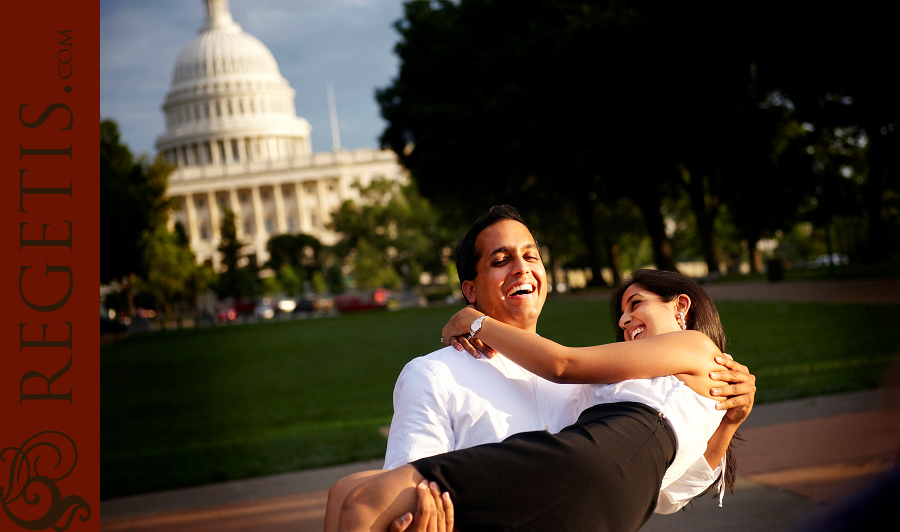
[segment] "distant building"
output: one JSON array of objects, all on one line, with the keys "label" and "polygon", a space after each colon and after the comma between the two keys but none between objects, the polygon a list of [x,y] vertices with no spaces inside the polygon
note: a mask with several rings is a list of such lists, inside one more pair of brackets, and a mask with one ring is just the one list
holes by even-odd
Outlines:
[{"label": "distant building", "polygon": [[219,269],[220,224],[225,206],[235,212],[238,238],[245,243],[247,259],[262,264],[267,260],[266,243],[274,235],[303,232],[315,236],[328,245],[334,243],[340,236],[325,228],[333,212],[344,200],[360,198],[352,183],[366,184],[378,178],[405,182],[407,174],[390,150],[367,149],[312,153],[309,122],[295,114],[294,91],[280,73],[275,57],[261,41],[246,32],[232,19],[227,0],[205,0],[207,17],[197,36],[182,51],[175,65],[171,88],[162,106],[167,130],[155,140],[158,152],[178,169],[170,175],[167,194],[176,200],[169,224],[182,223],[199,262],[206,262]]}]

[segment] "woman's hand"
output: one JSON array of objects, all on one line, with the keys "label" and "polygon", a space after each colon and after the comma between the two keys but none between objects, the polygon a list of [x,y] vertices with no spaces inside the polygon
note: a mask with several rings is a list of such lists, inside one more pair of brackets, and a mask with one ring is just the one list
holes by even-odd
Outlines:
[{"label": "woman's hand", "polygon": [[752,410],[756,388],[755,383],[756,377],[749,372],[747,367],[733,360],[732,356],[724,353],[722,357],[716,357],[716,362],[728,369],[710,373],[710,379],[727,382],[727,386],[710,389],[711,395],[724,396],[729,398],[718,403],[716,409],[727,409],[725,417],[729,423],[740,424],[745,420]]},{"label": "woman's hand", "polygon": [[452,337],[450,341],[452,346],[458,351],[466,350],[473,358],[480,358],[484,356],[489,359],[494,357],[497,352],[477,338],[468,339],[468,334],[456,337]]},{"label": "woman's hand", "polygon": [[442,342],[453,347],[458,351],[465,350],[475,358],[480,358],[481,355],[491,358],[497,353],[495,351],[476,337],[470,339],[468,336],[471,325],[474,320],[484,315],[470,304],[453,315],[442,331]]},{"label": "woman's hand", "polygon": [[389,532],[452,532],[454,528],[454,513],[453,506],[448,493],[441,494],[436,483],[423,480],[417,487],[418,504],[415,516],[410,513],[405,514],[393,522]]}]

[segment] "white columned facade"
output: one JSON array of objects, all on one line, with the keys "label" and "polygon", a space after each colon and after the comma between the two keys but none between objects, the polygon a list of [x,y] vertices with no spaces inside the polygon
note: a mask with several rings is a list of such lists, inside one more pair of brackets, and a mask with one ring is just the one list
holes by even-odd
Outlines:
[{"label": "white columned facade", "polygon": [[187,194],[185,197],[185,204],[188,220],[189,238],[192,244],[199,241],[197,218],[196,211],[192,194]]},{"label": "white columned facade", "polygon": [[304,184],[298,180],[295,184],[295,198],[297,205],[298,226],[299,232],[308,232],[308,226],[306,209]]},{"label": "white columned facade", "polygon": [[283,197],[283,192],[281,184],[275,183],[273,186],[273,191],[276,214],[276,218],[277,230],[279,234],[287,233],[287,227]]},{"label": "white columned facade", "polygon": [[236,229],[236,234],[239,239],[244,239],[243,220],[243,215],[241,206],[236,188],[230,188],[229,194],[231,209],[234,212]]},{"label": "white columned facade", "polygon": [[219,215],[219,207],[216,199],[215,190],[210,190],[208,193],[209,213],[211,228],[211,233],[215,242],[221,239],[221,231]]},{"label": "white columned facade", "polygon": [[251,189],[251,194],[253,205],[255,224],[255,230],[254,241],[265,240],[266,231],[262,209],[263,209],[258,186],[253,186]]},{"label": "white columned facade", "polygon": [[316,190],[318,203],[317,207],[319,222],[319,228],[324,231],[328,220],[329,220],[329,214],[325,206],[326,188],[325,180],[320,180],[316,182]]}]

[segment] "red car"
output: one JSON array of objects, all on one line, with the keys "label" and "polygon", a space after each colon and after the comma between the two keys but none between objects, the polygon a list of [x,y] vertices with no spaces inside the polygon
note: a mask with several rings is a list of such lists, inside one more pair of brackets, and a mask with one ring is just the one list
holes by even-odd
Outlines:
[{"label": "red car", "polygon": [[334,297],[334,308],[340,312],[357,311],[386,308],[390,292],[388,289],[380,288],[365,292],[345,294]]}]

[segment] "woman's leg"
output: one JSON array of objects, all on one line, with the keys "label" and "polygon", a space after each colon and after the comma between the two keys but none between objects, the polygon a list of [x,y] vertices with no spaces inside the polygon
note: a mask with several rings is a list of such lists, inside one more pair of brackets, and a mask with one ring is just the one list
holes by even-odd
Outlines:
[{"label": "woman's leg", "polygon": [[332,487],[329,492],[327,501],[324,528],[324,532],[338,532],[338,527],[341,507],[348,494],[355,488],[375,476],[384,473],[386,470],[373,470],[371,471],[365,471],[353,474],[338,480]]},{"label": "woman's leg", "polygon": [[413,466],[407,465],[374,476],[350,491],[343,504],[340,515],[339,532],[362,531],[387,531],[394,520],[408,512],[415,512],[418,500],[416,487],[424,478]]}]

